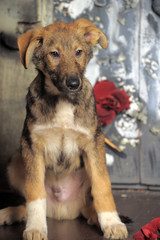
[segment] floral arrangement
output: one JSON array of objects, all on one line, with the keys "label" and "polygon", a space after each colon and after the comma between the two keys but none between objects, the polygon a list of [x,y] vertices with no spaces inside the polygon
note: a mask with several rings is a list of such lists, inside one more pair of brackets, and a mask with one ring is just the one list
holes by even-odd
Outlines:
[{"label": "floral arrangement", "polygon": [[130,101],[129,100],[130,96],[126,94],[127,93],[123,90],[118,90],[113,82],[106,80],[102,80],[104,81],[97,81],[93,89],[93,92],[96,100],[96,104],[97,112],[101,125],[107,125],[111,123],[111,122],[115,117],[117,112],[120,112],[124,110],[129,109],[130,105]]}]

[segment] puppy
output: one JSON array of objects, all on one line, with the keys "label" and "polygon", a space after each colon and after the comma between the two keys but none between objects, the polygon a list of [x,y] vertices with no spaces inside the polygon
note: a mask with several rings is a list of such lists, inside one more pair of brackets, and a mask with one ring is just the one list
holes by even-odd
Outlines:
[{"label": "puppy", "polygon": [[14,156],[8,168],[9,181],[13,187],[23,194],[26,200],[26,205],[4,209],[0,211],[0,224],[6,223],[10,224],[14,221],[20,221],[25,218],[26,220],[26,227],[23,236],[25,240],[47,240],[47,231],[46,216],[57,219],[73,219],[77,217],[81,214],[89,221],[87,223],[98,224],[104,233],[105,238],[118,239],[123,239],[127,238],[127,230],[125,225],[121,222],[117,213],[111,190],[111,185],[106,165],[104,136],[103,136],[96,112],[96,107],[91,85],[84,75],[87,64],[92,57],[92,47],[98,43],[102,48],[107,49],[107,39],[103,32],[88,21],[84,19],[80,19],[72,23],[58,22],[43,28],[41,27],[29,31],[22,35],[18,39],[18,45],[20,53],[20,58],[23,65],[27,69],[31,60],[35,64],[38,74],[31,84],[27,95],[26,116],[23,129],[20,148]]}]

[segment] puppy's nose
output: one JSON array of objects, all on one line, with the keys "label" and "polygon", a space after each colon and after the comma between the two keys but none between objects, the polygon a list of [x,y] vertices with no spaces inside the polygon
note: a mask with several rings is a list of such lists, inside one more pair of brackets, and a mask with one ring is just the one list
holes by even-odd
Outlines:
[{"label": "puppy's nose", "polygon": [[77,90],[79,88],[80,84],[80,79],[76,76],[74,77],[73,75],[72,77],[68,77],[66,80],[66,85],[68,89],[74,91],[72,90]]}]

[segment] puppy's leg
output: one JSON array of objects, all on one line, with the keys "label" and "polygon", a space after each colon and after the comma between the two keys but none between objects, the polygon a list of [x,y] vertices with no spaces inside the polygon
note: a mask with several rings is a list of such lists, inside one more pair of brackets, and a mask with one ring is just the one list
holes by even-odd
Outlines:
[{"label": "puppy's leg", "polygon": [[17,151],[13,156],[10,163],[9,164],[7,170],[8,179],[11,186],[12,187],[17,191],[23,196],[25,197],[25,183],[24,170],[24,166],[21,153],[19,152],[21,151]]},{"label": "puppy's leg", "polygon": [[23,235],[25,240],[46,240],[47,238],[47,234],[46,213],[46,197],[44,184],[45,168],[43,160],[43,155],[40,151],[40,150],[36,152],[35,150],[32,151],[26,147],[25,147],[23,151],[23,156],[25,164],[25,183],[26,205],[26,209],[27,217],[26,228]]},{"label": "puppy's leg", "polygon": [[81,209],[81,214],[87,219],[87,223],[90,225],[95,225],[99,226],[99,224],[97,214],[94,207],[93,203],[90,203],[90,205],[86,205],[85,207]]},{"label": "puppy's leg", "polygon": [[94,206],[98,216],[98,220],[101,228],[106,238],[115,239],[125,239],[128,235],[126,227],[121,221],[116,210],[114,201],[111,190],[111,185],[107,169],[106,167],[105,152],[104,138],[102,134],[98,135],[96,140],[89,141],[88,145],[84,140],[85,145],[83,145],[84,152],[83,155],[85,166],[91,181],[92,193]]}]

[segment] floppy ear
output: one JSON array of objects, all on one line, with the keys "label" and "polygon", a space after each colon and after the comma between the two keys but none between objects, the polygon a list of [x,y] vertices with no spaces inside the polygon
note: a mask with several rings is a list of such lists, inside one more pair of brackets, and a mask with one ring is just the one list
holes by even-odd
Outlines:
[{"label": "floppy ear", "polygon": [[108,45],[108,43],[107,39],[105,35],[102,31],[89,21],[85,19],[79,19],[75,21],[75,24],[77,24],[79,29],[83,33],[86,40],[87,43],[88,41],[88,43],[92,48],[95,44],[99,43],[102,48],[106,49]]},{"label": "floppy ear", "polygon": [[40,41],[42,40],[42,27],[37,28],[32,30],[30,30],[23,34],[18,37],[18,46],[20,53],[20,58],[22,63],[26,69],[28,68],[30,60],[31,60],[35,49],[37,47],[40,45]]}]

